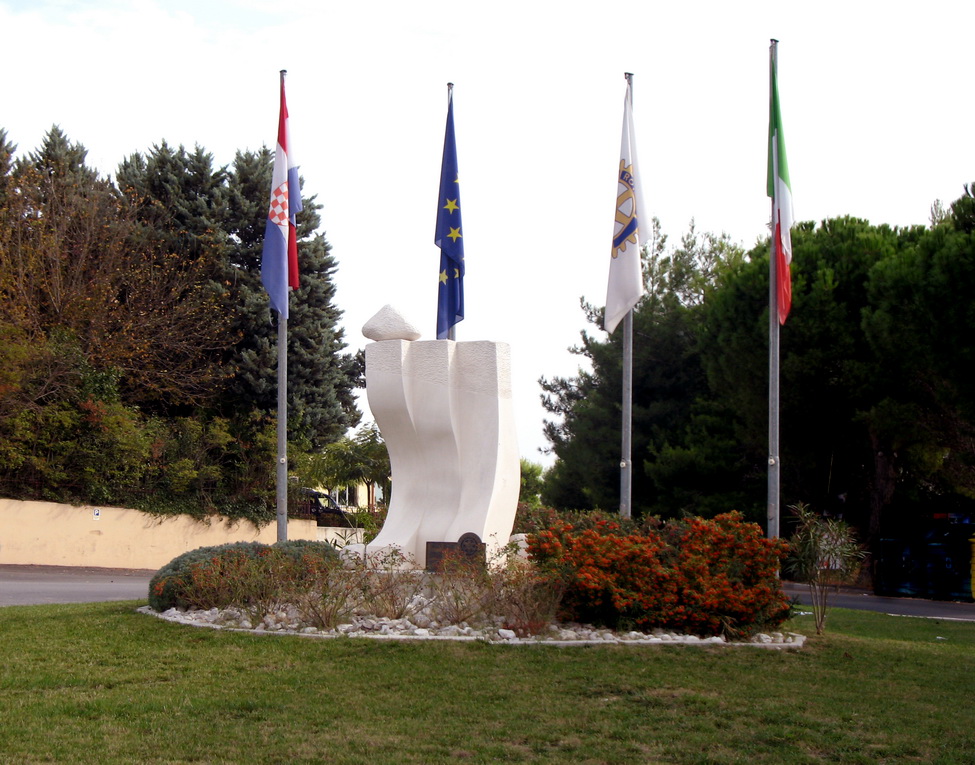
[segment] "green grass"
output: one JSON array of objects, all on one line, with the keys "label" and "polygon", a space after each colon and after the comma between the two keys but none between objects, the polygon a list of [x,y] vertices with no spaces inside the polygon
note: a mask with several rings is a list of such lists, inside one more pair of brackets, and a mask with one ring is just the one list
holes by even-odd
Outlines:
[{"label": "green grass", "polygon": [[[602,646],[566,648],[455,643],[400,643],[235,634],[177,625],[135,613],[134,603],[117,603],[0,608],[0,762],[413,763],[467,762],[622,763],[842,763],[908,762],[969,763],[975,761],[975,624],[900,618],[838,609],[831,611],[825,637],[811,637],[801,652],[778,652],[744,648]],[[800,616],[785,628],[812,634],[812,617]]]}]

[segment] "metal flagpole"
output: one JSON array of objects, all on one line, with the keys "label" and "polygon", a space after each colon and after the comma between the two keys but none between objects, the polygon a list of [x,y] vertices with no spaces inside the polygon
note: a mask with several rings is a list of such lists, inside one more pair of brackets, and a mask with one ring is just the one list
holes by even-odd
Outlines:
[{"label": "metal flagpole", "polygon": [[286,541],[288,537],[287,513],[288,507],[287,423],[287,328],[288,320],[279,313],[278,318],[277,415],[277,454],[276,477],[276,499],[277,541]]},{"label": "metal flagpole", "polygon": [[627,519],[631,518],[632,472],[631,455],[632,421],[632,376],[633,334],[633,310],[631,309],[624,318],[623,331],[623,388],[622,415],[623,419],[622,436],[622,453],[620,465],[621,471],[620,496],[620,514],[622,518]]},{"label": "metal flagpole", "polygon": [[[769,319],[769,432],[767,522],[767,537],[773,538],[779,537],[780,500],[780,481],[781,467],[779,457],[779,377],[780,325],[778,319],[777,272],[777,249],[779,245],[776,229],[775,213],[778,191],[776,183],[771,205],[770,248]],[[776,66],[777,40],[772,38],[770,48],[770,101],[773,97],[774,71]],[[773,179],[778,179],[778,163],[777,152],[772,151]]]},{"label": "metal flagpole", "polygon": [[[632,436],[632,397],[633,309],[631,308],[624,317],[623,332],[622,403],[622,436],[620,470],[620,516],[625,519],[631,518],[632,478],[631,448]],[[632,110],[632,92],[633,74],[626,72],[625,76],[628,86]]]},{"label": "metal flagpole", "polygon": [[[277,452],[276,475],[276,501],[277,541],[286,541],[288,533],[287,521],[288,499],[287,429],[287,331],[288,319],[279,311],[278,319],[277,407]],[[280,74],[283,100],[283,91],[287,70],[281,70]],[[285,300],[290,302],[290,290],[286,289]],[[287,150],[292,150],[288,145]]]}]

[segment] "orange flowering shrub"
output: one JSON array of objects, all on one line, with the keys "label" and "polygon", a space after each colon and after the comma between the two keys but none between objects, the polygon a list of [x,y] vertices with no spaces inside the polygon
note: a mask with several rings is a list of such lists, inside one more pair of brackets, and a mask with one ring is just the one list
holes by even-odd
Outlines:
[{"label": "orange flowering shrub", "polygon": [[788,617],[789,605],[778,578],[778,571],[790,548],[785,540],[765,538],[758,524],[743,522],[740,512],[720,514],[711,520],[692,519],[675,523],[668,529],[676,555],[674,566],[675,579],[684,609],[672,625],[690,632],[708,634],[725,634],[731,637],[742,636],[781,624]]},{"label": "orange flowering shrub", "polygon": [[658,524],[636,531],[604,518],[580,530],[562,518],[550,517],[547,527],[529,535],[529,557],[551,576],[559,578],[564,588],[560,618],[615,627],[630,625],[642,629],[661,628],[696,634],[742,637],[779,624],[788,616],[788,601],[780,588],[777,572],[788,546],[780,540],[766,540],[757,525],[743,522],[739,512],[723,514],[711,520],[694,519]]}]

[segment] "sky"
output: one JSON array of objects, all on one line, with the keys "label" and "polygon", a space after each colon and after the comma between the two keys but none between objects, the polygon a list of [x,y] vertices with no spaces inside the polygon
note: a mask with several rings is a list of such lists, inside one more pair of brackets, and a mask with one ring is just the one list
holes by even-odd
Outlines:
[{"label": "sky", "polygon": [[279,70],[286,69],[293,149],[306,182],[303,191],[322,203],[322,229],[337,260],[337,299],[350,351],[366,345],[360,327],[385,304],[392,304],[429,339],[434,338],[439,251],[433,243],[448,86],[452,82],[465,244],[465,320],[457,326],[457,340],[495,340],[511,345],[514,402],[521,456],[548,466],[538,378],[574,375],[585,361],[569,352],[587,325],[578,300],[604,304],[612,239],[626,72],[634,73],[634,128],[647,210],[675,244],[693,219],[699,232],[725,233],[748,249],[766,235],[770,207],[765,192],[768,119],[769,39],[777,38],[780,97],[796,219],[818,221],[843,214],[899,226],[927,223],[933,201],[952,202],[975,177],[975,108],[970,77],[975,5],[971,0],[770,2],[571,3],[542,0],[475,2],[290,0],[287,4],[250,0],[0,0],[0,125],[23,154],[36,148],[53,124],[87,148],[89,165],[111,176],[122,159],[160,143],[206,147],[219,165],[232,163],[236,151],[275,145]]}]

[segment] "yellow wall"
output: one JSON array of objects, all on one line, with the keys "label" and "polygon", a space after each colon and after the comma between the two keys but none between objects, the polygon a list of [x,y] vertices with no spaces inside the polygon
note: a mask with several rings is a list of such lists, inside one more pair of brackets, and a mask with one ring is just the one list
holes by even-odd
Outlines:
[{"label": "yellow wall", "polygon": [[[158,517],[129,509],[69,505],[0,499],[0,564],[42,565],[158,569],[181,553],[200,547],[240,541],[257,541],[270,544],[276,541],[277,530],[274,522],[258,530],[248,522],[231,523],[224,519],[213,519],[208,526],[186,516]],[[314,520],[293,520],[288,523],[288,538],[317,540],[321,536]]]}]

